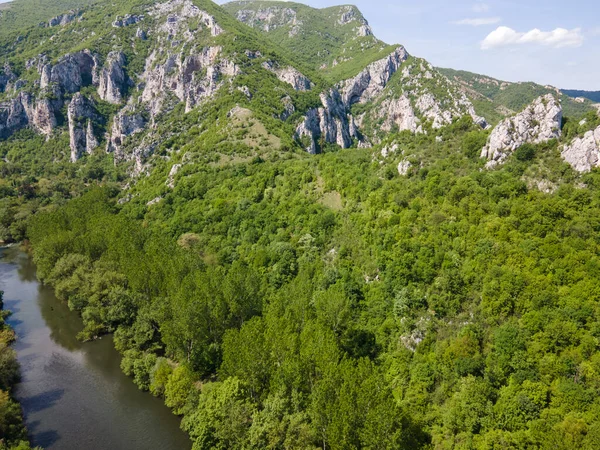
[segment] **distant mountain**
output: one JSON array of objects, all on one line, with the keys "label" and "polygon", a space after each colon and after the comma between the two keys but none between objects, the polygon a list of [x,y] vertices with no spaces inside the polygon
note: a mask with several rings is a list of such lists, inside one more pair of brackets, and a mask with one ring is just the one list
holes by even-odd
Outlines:
[{"label": "distant mountain", "polygon": [[475,106],[477,112],[494,122],[507,115],[513,114],[520,111],[537,98],[551,93],[560,97],[564,114],[570,117],[581,117],[588,111],[592,109],[591,101],[576,101],[567,94],[551,86],[545,86],[530,82],[509,82],[496,79],[488,76],[452,69],[438,69],[447,77],[460,83]]},{"label": "distant mountain", "polygon": [[562,89],[561,92],[566,95],[575,98],[583,98],[588,99],[594,102],[600,103],[600,91],[592,91],[576,90],[572,90]]},{"label": "distant mountain", "polygon": [[300,3],[277,1],[257,1],[241,0],[224,4],[223,8],[243,23],[268,35],[273,41],[292,52],[300,59],[306,62],[332,80],[336,81],[354,76],[370,63],[386,56],[394,50],[394,46],[385,43],[375,37],[369,23],[356,7],[348,5],[317,9]]}]

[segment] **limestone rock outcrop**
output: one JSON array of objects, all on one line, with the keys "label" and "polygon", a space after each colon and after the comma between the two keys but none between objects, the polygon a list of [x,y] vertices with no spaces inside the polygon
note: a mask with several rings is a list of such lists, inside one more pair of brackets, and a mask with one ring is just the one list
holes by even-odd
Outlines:
[{"label": "limestone rock outcrop", "polygon": [[233,77],[240,72],[236,64],[225,58],[219,59],[221,47],[207,47],[197,53],[186,56],[182,54],[169,56],[163,65],[156,62],[159,56],[154,52],[147,60],[144,76],[146,83],[141,97],[142,101],[148,103],[153,114],[157,113],[162,109],[165,93],[171,92],[181,101],[186,103],[186,111],[190,110],[202,102],[204,98],[212,97],[224,82],[223,76]]},{"label": "limestone rock outcrop", "polygon": [[574,139],[570,144],[565,145],[561,153],[563,159],[573,167],[577,172],[587,172],[600,165],[600,126],[594,130],[586,132],[583,137]]},{"label": "limestone rock outcrop", "polygon": [[7,138],[15,131],[26,126],[29,122],[23,103],[22,95],[19,95],[18,97],[6,102],[0,104],[0,138]]},{"label": "limestone rock outcrop", "polygon": [[400,46],[393,52],[385,58],[370,64],[360,73],[355,77],[345,81],[341,86],[341,90],[344,103],[348,106],[358,103],[364,103],[370,100],[383,91],[391,78],[398,70],[401,65],[409,56],[404,47]]},{"label": "limestone rock outcrop", "polygon": [[81,11],[72,10],[66,13],[61,14],[49,20],[48,25],[50,27],[61,26],[65,26],[73,21],[77,18],[81,16]]},{"label": "limestone rock outcrop", "polygon": [[156,3],[151,11],[149,12],[151,16],[161,19],[166,18],[166,21],[158,28],[159,32],[167,34],[169,36],[180,36],[187,37],[188,41],[193,36],[194,32],[190,31],[190,20],[194,20],[194,25],[199,25],[208,28],[213,36],[218,36],[224,31],[217,22],[215,18],[195,5],[189,0],[170,0],[164,3]]},{"label": "limestone rock outcrop", "polygon": [[343,148],[349,148],[352,144],[352,138],[361,139],[353,118],[347,111],[341,95],[337,89],[332,88],[320,96],[322,107],[309,110],[301,123],[296,130],[296,137],[302,141],[304,138],[308,138],[308,145],[306,148],[307,152],[314,154],[319,152],[321,139],[327,143],[334,143]]},{"label": "limestone rock outcrop", "polygon": [[90,153],[97,147],[98,142],[94,134],[92,122],[102,120],[92,101],[88,99],[80,93],[76,93],[69,104],[67,111],[70,141],[71,161],[76,162],[85,152]]},{"label": "limestone rock outcrop", "polygon": [[83,51],[72,54],[69,54],[60,59],[56,65],[46,64],[42,67],[41,72],[40,87],[44,88],[53,83],[57,84],[64,91],[70,93],[78,92],[82,87],[97,83],[98,79],[97,69],[98,65],[98,58],[89,51]]},{"label": "limestone rock outcrop", "polygon": [[4,92],[12,81],[16,79],[16,75],[13,72],[10,65],[6,62],[0,70],[0,93]]},{"label": "limestone rock outcrop", "polygon": [[240,10],[237,14],[237,20],[253,27],[259,28],[266,32],[268,32],[286,25],[291,25],[293,28],[303,24],[298,20],[296,11],[291,8],[273,6],[255,10]]},{"label": "limestone rock outcrop", "polygon": [[123,17],[117,17],[113,23],[112,24],[113,27],[118,28],[124,27],[136,24],[142,20],[144,16],[132,15],[128,14]]},{"label": "limestone rock outcrop", "polygon": [[271,61],[263,62],[263,68],[274,73],[280,81],[290,84],[296,91],[307,91],[314,87],[313,83],[308,78],[295,68],[289,67],[280,68],[277,64]]},{"label": "limestone rock outcrop", "polygon": [[99,77],[98,94],[100,98],[110,103],[115,104],[121,103],[126,83],[126,76],[124,71],[125,59],[125,55],[121,52],[110,52],[107,57],[104,67],[100,72]]},{"label": "limestone rock outcrop", "polygon": [[413,132],[422,132],[422,127],[420,121],[416,115],[409,99],[407,95],[404,94],[398,98],[389,98],[383,101],[375,114],[378,119],[384,119],[380,129],[388,133],[396,127],[398,131],[402,131],[407,130]]},{"label": "limestone rock outcrop", "polygon": [[548,141],[555,138],[559,138],[561,134],[562,118],[562,107],[552,94],[548,94],[537,99],[519,114],[501,121],[493,130],[486,145],[482,150],[481,157],[489,160],[487,167],[493,167],[504,162],[510,154],[527,142],[535,144]]},{"label": "limestone rock outcrop", "polygon": [[125,159],[123,148],[126,138],[143,130],[146,124],[146,121],[141,113],[135,111],[131,105],[129,105],[124,108],[114,117],[111,132],[107,144],[106,152],[113,152],[117,161]]},{"label": "limestone rock outcrop", "polygon": [[61,93],[55,88],[48,88],[41,91],[41,98],[37,100],[30,94],[26,92],[21,92],[14,98],[6,102],[0,103],[0,138],[6,138],[16,131],[25,127],[30,126],[45,135],[49,135],[57,125],[56,113],[63,106]]},{"label": "limestone rock outcrop", "polygon": [[57,125],[56,113],[59,111],[63,104],[61,93],[56,89],[47,89],[46,92],[42,92],[42,98],[35,101],[29,94],[24,93],[20,96],[23,100],[29,123],[41,133],[47,136],[50,135]]}]

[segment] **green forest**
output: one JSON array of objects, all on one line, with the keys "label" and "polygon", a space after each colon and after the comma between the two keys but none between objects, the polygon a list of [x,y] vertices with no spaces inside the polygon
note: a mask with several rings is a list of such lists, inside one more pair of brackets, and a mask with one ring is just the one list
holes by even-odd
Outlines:
[{"label": "green forest", "polygon": [[[464,119],[443,130],[443,143],[430,136],[405,133],[389,137],[411,155],[413,167],[407,176],[398,176],[394,157],[379,162],[373,149],[334,150],[313,157],[296,150],[279,158],[221,165],[191,163],[178,175],[175,188],[154,205],[139,192],[128,202],[117,202],[120,192],[110,172],[85,184],[73,199],[45,195],[41,178],[23,195],[16,175],[5,195],[4,228],[22,233],[30,242],[39,277],[84,318],[83,340],[113,332],[117,348],[123,355],[122,368],[140,388],[160,397],[183,419],[182,426],[194,441],[194,449],[307,448],[597,448],[600,443],[600,355],[598,344],[600,333],[598,241],[600,202],[598,173],[593,172],[580,179],[558,155],[558,141],[521,148],[501,170],[483,171],[477,152],[488,135]],[[546,170],[556,175],[557,190],[550,194],[531,188],[522,180]],[[159,182],[151,177],[143,182],[150,186]],[[102,166],[92,159],[85,166]]]},{"label": "green forest", "polygon": [[[502,164],[491,170],[480,156],[495,124],[553,89],[531,83],[508,84],[466,72],[438,70],[421,58],[380,62],[396,48],[376,39],[360,11],[349,7],[319,9],[284,3],[295,19],[263,30],[260,19],[253,28],[237,20],[239,1],[222,8],[208,0],[159,13],[142,0],[114,4],[76,0],[21,0],[0,11],[0,120],[0,223],[0,244],[20,245],[32,256],[39,279],[84,320],[79,340],[92,341],[110,334],[121,357],[121,368],[141,390],[161,399],[177,415],[195,450],[384,450],[401,449],[445,450],[600,449],[600,170],[578,173],[560,155],[565,146],[600,126],[600,118],[589,100],[581,103],[556,93],[567,117],[557,120],[556,139],[518,145]],[[4,320],[10,313],[0,313],[0,450],[29,450],[22,412],[13,395],[20,371],[11,343],[16,337]],[[56,121],[45,134],[25,113],[21,127],[9,128],[18,100],[31,108],[57,101]],[[59,75],[64,55],[83,55],[95,64],[71,91]],[[86,122],[96,144],[71,162],[74,129]],[[119,98],[110,103],[92,79],[117,71]],[[344,83],[359,89],[350,77],[374,78],[378,66],[380,82],[341,101]],[[69,117],[73,95],[84,96],[94,113],[88,117]],[[50,17],[77,8],[78,20],[47,27]],[[170,79],[148,99],[144,84],[152,77]],[[115,49],[122,50],[122,67],[103,65]],[[136,15],[135,26],[113,26],[114,18]],[[412,113],[412,131],[398,131],[407,112]],[[404,108],[385,130],[388,112]],[[177,97],[192,84],[197,97]],[[278,3],[253,2],[256,11]],[[308,81],[299,89],[288,78]],[[113,137],[120,154],[105,144]],[[474,123],[475,110],[488,120]],[[318,154],[306,153],[310,141]],[[127,121],[136,115],[139,129]]]}]

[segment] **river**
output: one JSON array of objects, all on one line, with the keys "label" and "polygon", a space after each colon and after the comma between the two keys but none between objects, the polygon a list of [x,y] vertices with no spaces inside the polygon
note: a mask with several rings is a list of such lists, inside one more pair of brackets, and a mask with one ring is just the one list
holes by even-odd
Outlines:
[{"label": "river", "polygon": [[0,250],[0,290],[5,290],[4,299],[5,308],[14,312],[8,321],[18,336],[14,345],[21,367],[22,380],[16,387],[15,395],[23,407],[27,425],[33,444],[54,450],[189,450],[192,442],[179,428],[179,419],[158,399],[141,391],[120,370],[120,356],[114,348],[110,336],[88,343],[80,343],[75,337],[83,327],[80,317],[56,298],[52,289],[41,285],[36,278],[34,265],[27,255],[14,248]]}]

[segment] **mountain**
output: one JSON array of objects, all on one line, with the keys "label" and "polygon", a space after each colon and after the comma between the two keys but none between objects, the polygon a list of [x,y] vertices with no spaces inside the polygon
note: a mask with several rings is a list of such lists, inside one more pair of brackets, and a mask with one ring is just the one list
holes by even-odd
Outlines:
[{"label": "mountain", "polygon": [[530,82],[523,82],[515,83],[498,80],[487,76],[451,69],[438,69],[450,79],[454,80],[462,85],[464,90],[475,105],[476,110],[492,122],[496,122],[501,118],[520,111],[537,98],[549,94],[556,95],[560,98],[565,115],[575,118],[580,117],[592,109],[592,101],[577,101],[567,94],[551,86],[544,86]]},{"label": "mountain", "polygon": [[593,91],[575,90],[571,90],[563,89],[560,91],[564,94],[576,99],[587,99],[592,101],[596,103],[600,103],[600,91]]},{"label": "mountain", "polygon": [[394,50],[394,46],[390,46],[376,38],[366,19],[355,6],[347,5],[318,9],[302,4],[291,2],[241,0],[224,4],[223,8],[243,23],[263,32],[276,42],[323,74],[328,79],[335,82],[355,76],[367,65],[386,56]]},{"label": "mountain", "polygon": [[93,340],[109,333],[122,357],[121,368],[139,387],[160,398],[177,414],[195,449],[500,448],[596,448],[600,438],[600,308],[600,224],[600,119],[591,101],[576,101],[552,88],[529,83],[507,83],[485,76],[436,68],[401,45],[378,41],[361,12],[349,5],[319,9],[292,2],[240,1],[219,6],[208,0],[57,1],[40,5],[33,0],[17,0],[2,11],[0,38],[0,241],[25,243],[32,254],[38,277],[83,318],[82,340]]}]

